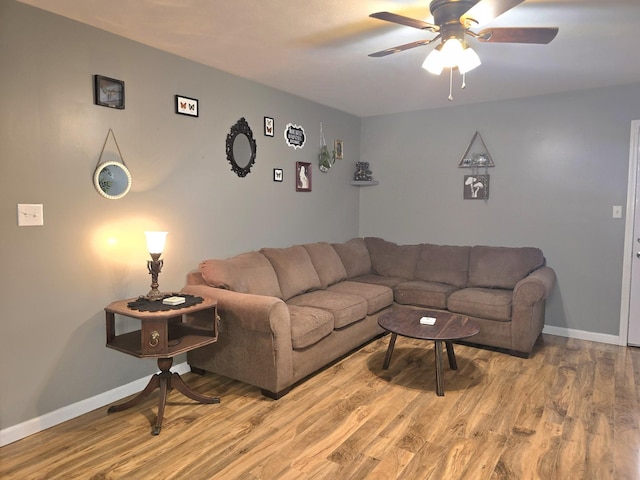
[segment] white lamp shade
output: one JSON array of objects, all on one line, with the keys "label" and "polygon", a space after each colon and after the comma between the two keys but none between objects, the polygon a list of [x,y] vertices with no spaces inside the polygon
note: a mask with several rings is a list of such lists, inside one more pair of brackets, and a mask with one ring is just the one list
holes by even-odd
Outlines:
[{"label": "white lamp shade", "polygon": [[422,65],[422,68],[435,75],[440,75],[444,67],[443,54],[439,49],[433,49],[429,54]]},{"label": "white lamp shade", "polygon": [[444,66],[447,67],[452,68],[458,65],[463,54],[464,48],[462,44],[458,39],[454,38],[450,38],[444,43],[442,47],[442,51]]},{"label": "white lamp shade", "polygon": [[150,231],[145,232],[147,247],[149,253],[156,254],[162,253],[164,249],[166,237],[169,232]]},{"label": "white lamp shade", "polygon": [[472,70],[477,67],[481,64],[481,60],[477,54],[472,48],[468,47],[463,52],[459,60],[458,67],[461,74],[464,74]]}]

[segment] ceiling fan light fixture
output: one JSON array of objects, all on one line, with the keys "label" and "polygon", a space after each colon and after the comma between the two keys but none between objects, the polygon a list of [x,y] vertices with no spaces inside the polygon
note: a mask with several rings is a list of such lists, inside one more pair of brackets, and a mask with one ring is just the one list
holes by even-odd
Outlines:
[{"label": "ceiling fan light fixture", "polygon": [[475,51],[471,47],[467,47],[463,52],[459,59],[458,66],[460,73],[464,74],[474,69],[480,65],[481,61],[479,57]]},{"label": "ceiling fan light fixture", "polygon": [[461,41],[456,38],[448,38],[444,43],[442,47],[443,62],[445,67],[453,68],[459,64],[464,51],[464,48]]},{"label": "ceiling fan light fixture", "polygon": [[430,52],[421,67],[426,70],[430,73],[436,75],[440,75],[444,67],[444,56],[441,51],[439,47]]}]

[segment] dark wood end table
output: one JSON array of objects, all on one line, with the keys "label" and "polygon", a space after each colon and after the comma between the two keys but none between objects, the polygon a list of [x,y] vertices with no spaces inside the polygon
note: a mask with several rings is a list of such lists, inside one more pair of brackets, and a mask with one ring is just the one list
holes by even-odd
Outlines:
[{"label": "dark wood end table", "polygon": [[[155,311],[139,311],[131,308],[127,305],[137,299],[132,299],[116,301],[105,307],[106,317],[106,346],[139,358],[156,358],[160,372],[153,375],[145,388],[133,398],[121,404],[110,406],[108,413],[118,412],[136,406],[156,389],[160,390],[157,419],[156,424],[152,431],[152,435],[158,435],[161,429],[168,392],[174,388],[189,398],[200,403],[212,404],[220,402],[219,398],[206,396],[192,390],[184,382],[179,374],[170,371],[174,356],[217,341],[219,320],[217,312],[217,302],[205,297],[201,303],[181,308],[175,307],[169,310]],[[139,330],[116,335],[115,318],[116,314],[139,320],[141,325]]]},{"label": "dark wood end table", "polygon": [[[435,341],[436,385],[436,392],[438,396],[444,396],[443,363],[442,343],[445,342],[450,369],[457,370],[457,365],[452,341],[474,336],[480,331],[478,323],[464,316],[443,311],[398,309],[381,315],[378,320],[378,325],[392,333],[383,366],[384,370],[388,369],[396,340],[398,335],[416,339],[431,340]],[[437,318],[434,325],[424,325],[420,323],[420,318],[424,316]]]}]

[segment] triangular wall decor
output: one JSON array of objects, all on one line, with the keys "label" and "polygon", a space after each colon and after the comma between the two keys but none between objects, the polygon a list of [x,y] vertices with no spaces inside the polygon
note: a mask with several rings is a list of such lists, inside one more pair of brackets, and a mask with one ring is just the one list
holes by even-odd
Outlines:
[{"label": "triangular wall decor", "polygon": [[458,166],[460,168],[494,167],[495,165],[485,145],[479,132],[476,131]]}]

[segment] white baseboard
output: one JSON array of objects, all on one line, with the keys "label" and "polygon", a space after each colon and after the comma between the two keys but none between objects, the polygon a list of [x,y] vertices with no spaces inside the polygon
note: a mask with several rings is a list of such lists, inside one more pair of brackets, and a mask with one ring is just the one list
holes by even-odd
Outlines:
[{"label": "white baseboard", "polygon": [[554,326],[545,325],[543,329],[542,333],[570,338],[617,345],[626,345],[626,342],[622,342],[619,336],[615,335],[605,334],[586,331]]},{"label": "white baseboard", "polygon": [[[39,432],[104,406],[141,391],[147,384],[149,380],[148,376],[95,396],[75,403],[18,424],[0,430],[0,447],[12,443],[28,436]],[[189,366],[185,361],[172,367],[171,371],[176,373],[183,374],[191,371]]]}]

